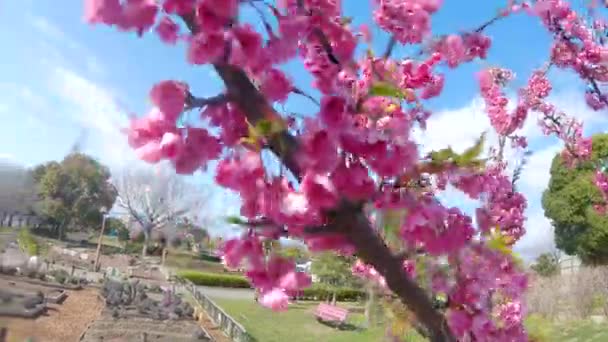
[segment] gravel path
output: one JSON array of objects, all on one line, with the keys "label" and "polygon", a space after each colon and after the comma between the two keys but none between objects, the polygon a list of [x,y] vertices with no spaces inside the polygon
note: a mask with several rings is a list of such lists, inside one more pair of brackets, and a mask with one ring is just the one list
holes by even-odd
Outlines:
[{"label": "gravel path", "polygon": [[250,289],[239,289],[223,288],[215,287],[197,286],[201,291],[212,299],[216,298],[225,299],[248,299],[252,301],[254,300],[254,290]]},{"label": "gravel path", "polygon": [[25,341],[30,337],[37,342],[74,342],[78,341],[81,335],[86,329],[90,323],[94,321],[100,315],[103,305],[97,296],[96,289],[87,289],[78,291],[70,291],[66,300],[60,305],[50,304],[47,314],[34,319],[27,319],[15,318],[3,319],[0,325],[8,327],[8,341]]}]

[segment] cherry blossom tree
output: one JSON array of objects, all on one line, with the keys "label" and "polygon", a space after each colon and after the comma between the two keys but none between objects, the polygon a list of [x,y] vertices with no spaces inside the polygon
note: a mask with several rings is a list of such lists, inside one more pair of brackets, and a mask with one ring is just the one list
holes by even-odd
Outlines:
[{"label": "cherry blossom tree", "polygon": [[[233,267],[245,262],[249,279],[260,292],[260,303],[279,311],[287,308],[289,295],[311,284],[307,276],[294,270],[294,262],[274,254],[266,259],[261,241],[288,236],[303,241],[312,252],[327,251],[358,256],[357,273],[367,275],[400,299],[421,323],[431,341],[526,341],[522,319],[526,310],[521,298],[527,286],[527,278],[510,248],[524,233],[526,198],[516,190],[503,153],[507,143],[522,150],[528,144],[520,129],[528,116],[536,116],[544,133],[564,140],[563,158],[572,166],[590,155],[591,141],[583,136],[581,123],[546,100],[552,89],[546,74],[551,67],[573,71],[590,86],[584,96],[590,108],[604,111],[608,104],[601,85],[607,81],[608,50],[604,45],[606,22],[597,16],[592,3],[586,13],[577,13],[566,0],[511,1],[497,16],[464,32],[429,39],[433,14],[441,8],[442,0],[374,0],[373,22],[392,37],[381,53],[371,51],[369,26],[353,27],[342,16],[340,0],[85,0],[85,16],[88,23],[109,25],[142,36],[152,29],[169,46],[183,41],[187,46],[186,60],[194,66],[211,65],[225,84],[225,92],[209,98],[197,97],[184,82],[166,80],[154,85],[149,93],[154,107],[147,115],[132,120],[127,139],[140,158],[152,164],[169,159],[179,174],[190,174],[217,159],[216,182],[238,193],[242,200],[241,215],[247,219],[249,228],[240,238],[226,241],[223,250],[226,262]],[[553,37],[550,60],[532,73],[511,103],[504,89],[515,76],[508,69],[489,67],[478,74],[479,90],[491,123],[500,139],[482,159],[484,138],[462,154],[448,148],[422,155],[411,132],[424,127],[432,113],[425,104],[442,93],[444,78],[440,67],[455,68],[486,56],[493,43],[483,29],[515,15],[535,16]],[[303,92],[279,66],[293,59],[300,59],[322,97],[318,99]],[[480,202],[473,219],[457,207],[447,207],[434,195],[449,185]],[[275,109],[291,95],[307,97],[320,106],[316,114],[303,119]],[[177,125],[183,112],[197,110],[213,129]],[[263,30],[258,32],[251,25],[239,21],[239,11],[247,5],[259,12]],[[270,173],[260,154],[271,152],[283,166],[278,174]],[[392,56],[396,45],[419,45],[421,51],[414,56]],[[439,310],[432,303],[437,293],[447,297],[447,308]],[[607,177],[598,172],[598,185],[608,192]],[[385,244],[386,228],[400,239]],[[367,54],[355,54],[358,46],[368,46]],[[391,224],[386,227],[383,214],[389,214]]]}]

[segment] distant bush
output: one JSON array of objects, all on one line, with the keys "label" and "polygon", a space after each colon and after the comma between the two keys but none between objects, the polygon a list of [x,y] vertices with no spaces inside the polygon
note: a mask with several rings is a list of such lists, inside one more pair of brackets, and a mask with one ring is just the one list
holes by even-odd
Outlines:
[{"label": "distant bush", "polygon": [[186,270],[187,271],[178,271],[176,276],[189,280],[196,285],[217,287],[240,288],[251,288],[250,284],[246,277],[238,275],[220,274]]}]

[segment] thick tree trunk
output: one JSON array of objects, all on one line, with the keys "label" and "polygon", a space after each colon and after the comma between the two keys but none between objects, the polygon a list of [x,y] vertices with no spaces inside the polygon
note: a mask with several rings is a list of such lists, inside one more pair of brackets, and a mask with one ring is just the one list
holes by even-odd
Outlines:
[{"label": "thick tree trunk", "polygon": [[448,327],[444,314],[434,309],[429,295],[411,279],[407,275],[403,267],[403,259],[393,255],[376,231],[371,227],[367,218],[363,212],[350,204],[346,203],[341,206],[333,223],[337,229],[345,234],[358,251],[358,255],[363,261],[372,266],[384,277],[388,286],[401,300],[405,305],[413,311],[417,318],[429,331],[429,341],[434,342],[449,342],[456,341]]}]

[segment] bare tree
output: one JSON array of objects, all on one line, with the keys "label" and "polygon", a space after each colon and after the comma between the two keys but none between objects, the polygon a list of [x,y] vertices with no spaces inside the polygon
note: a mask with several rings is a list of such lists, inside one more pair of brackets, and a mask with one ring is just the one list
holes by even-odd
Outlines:
[{"label": "bare tree", "polygon": [[146,251],[153,232],[161,232],[165,235],[171,234],[171,229],[183,218],[192,218],[200,217],[209,197],[201,187],[189,182],[184,178],[166,169],[160,168],[156,170],[150,169],[134,169],[122,171],[112,182],[118,193],[117,206],[127,212],[130,217],[141,227],[145,241],[142,251],[142,256],[146,256]]}]

